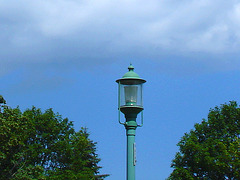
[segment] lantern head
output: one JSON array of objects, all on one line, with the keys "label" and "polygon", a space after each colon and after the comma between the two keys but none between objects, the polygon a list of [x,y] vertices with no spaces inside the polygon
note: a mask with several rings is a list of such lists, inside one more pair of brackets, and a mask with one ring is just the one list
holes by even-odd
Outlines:
[{"label": "lantern head", "polygon": [[128,66],[129,71],[126,73],[124,75],[121,79],[116,80],[119,86],[118,97],[119,97],[118,102],[118,107],[120,111],[126,115],[127,114],[132,113],[137,114],[143,110],[143,98],[142,100],[143,84],[147,81],[145,80],[140,78],[138,74],[134,72],[134,67],[130,64],[129,68]]}]

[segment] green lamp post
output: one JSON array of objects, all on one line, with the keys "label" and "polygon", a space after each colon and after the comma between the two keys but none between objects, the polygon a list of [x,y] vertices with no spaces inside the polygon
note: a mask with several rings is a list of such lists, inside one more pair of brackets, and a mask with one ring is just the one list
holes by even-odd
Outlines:
[{"label": "green lamp post", "polygon": [[[125,126],[126,130],[127,140],[127,180],[135,180],[135,173],[136,157],[135,134],[136,128],[139,127],[143,126],[143,100],[142,96],[143,90],[143,84],[147,81],[145,80],[140,78],[138,74],[134,72],[134,68],[131,63],[128,68],[129,72],[125,73],[123,77],[115,81],[118,83],[118,101],[119,119],[119,123]],[[120,117],[120,111],[124,114],[126,119],[125,122],[121,122]],[[136,120],[137,116],[141,111],[141,124],[139,125]]]}]

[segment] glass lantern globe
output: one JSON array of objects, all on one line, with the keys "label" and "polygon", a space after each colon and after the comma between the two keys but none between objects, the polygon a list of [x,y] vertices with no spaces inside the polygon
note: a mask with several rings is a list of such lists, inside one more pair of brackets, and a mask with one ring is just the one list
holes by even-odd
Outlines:
[{"label": "glass lantern globe", "polygon": [[143,84],[147,81],[145,80],[140,78],[138,74],[133,71],[135,69],[134,68],[131,64],[128,68],[129,70],[122,78],[117,80],[116,82],[118,83],[119,87],[118,95],[119,97],[118,102],[118,106],[119,110],[123,112],[123,109],[129,108],[134,109],[132,108],[136,108],[140,110],[139,112],[143,110],[143,97],[142,99],[143,91]]}]

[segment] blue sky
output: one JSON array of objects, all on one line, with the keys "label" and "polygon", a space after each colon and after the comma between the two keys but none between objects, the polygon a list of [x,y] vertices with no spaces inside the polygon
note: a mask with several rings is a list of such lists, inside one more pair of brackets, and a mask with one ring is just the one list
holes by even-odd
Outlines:
[{"label": "blue sky", "polygon": [[136,72],[147,81],[144,87],[144,126],[137,129],[136,141],[137,145],[137,157],[136,176],[138,180],[164,180],[173,171],[170,167],[171,161],[178,149],[176,145],[182,136],[191,129],[195,123],[201,122],[202,118],[206,118],[210,108],[232,100],[239,101],[240,83],[240,3],[235,0],[197,0],[180,1],[174,0],[167,1],[159,0],[118,1],[112,0],[93,0],[89,1],[81,0],[36,0],[6,1],[0,0],[0,92],[5,98],[10,106],[15,107],[19,105],[23,111],[33,105],[43,109],[51,108],[73,121],[76,131],[82,127],[88,127],[92,139],[98,143],[98,153],[102,159],[100,163],[103,167],[101,172],[111,174],[108,180],[121,180],[125,178],[126,155],[126,140],[124,127],[118,124],[117,107],[117,85],[114,80],[122,77],[131,61],[134,66]]}]

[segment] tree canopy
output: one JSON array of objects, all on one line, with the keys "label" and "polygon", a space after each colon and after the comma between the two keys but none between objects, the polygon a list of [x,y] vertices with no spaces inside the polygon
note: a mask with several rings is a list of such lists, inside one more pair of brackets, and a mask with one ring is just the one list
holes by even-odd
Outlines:
[{"label": "tree canopy", "polygon": [[[43,180],[75,180],[73,179],[100,180],[109,175],[100,175],[99,170],[101,167],[97,164],[101,161],[96,152],[96,143],[89,139],[89,134],[86,128],[81,128],[81,130],[77,132],[74,130],[72,122],[56,113],[54,113],[52,109],[48,109],[44,112],[37,108],[33,107],[23,112],[18,108],[12,108],[5,105],[1,105],[0,118],[0,178],[5,180],[9,179],[20,180],[34,179]],[[6,103],[6,100],[0,98],[1,102],[0,103]]]},{"label": "tree canopy", "polygon": [[214,109],[210,109],[207,120],[205,119],[199,124],[195,124],[194,129],[187,133],[183,136],[178,144],[180,151],[176,153],[175,159],[173,161],[171,166],[175,168],[168,179],[170,180],[193,180],[197,179],[216,180],[223,180],[227,179],[232,180],[240,180],[240,109],[235,101],[233,101],[228,104],[224,104],[219,107],[215,107]]}]

